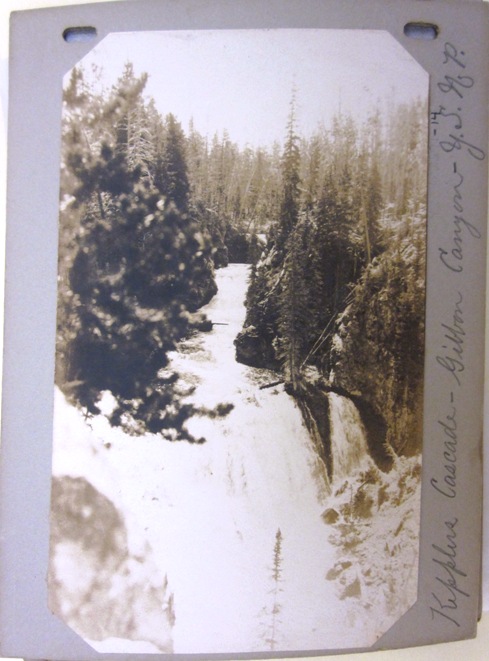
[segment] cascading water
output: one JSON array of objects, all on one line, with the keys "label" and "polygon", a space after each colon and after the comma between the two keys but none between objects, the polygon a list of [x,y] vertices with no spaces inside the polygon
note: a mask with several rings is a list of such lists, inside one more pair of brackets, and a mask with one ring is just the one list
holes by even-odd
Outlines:
[{"label": "cascading water", "polygon": [[[158,594],[168,615],[168,643],[177,654],[261,652],[277,649],[298,651],[370,646],[399,612],[386,621],[386,597],[373,584],[370,572],[358,596],[357,564],[371,571],[365,540],[371,524],[383,532],[400,530],[400,517],[417,522],[410,510],[386,507],[361,528],[364,545],[350,544],[349,539],[360,530],[359,523],[345,509],[350,491],[336,494],[328,482],[325,466],[310,435],[296,401],[281,387],[259,387],[277,379],[274,373],[235,362],[233,340],[243,325],[248,266],[233,264],[217,272],[219,292],[202,311],[216,324],[211,332],[192,335],[172,354],[170,367],[178,373],[183,384],[196,386],[191,400],[197,405],[212,408],[221,403],[234,403],[234,409],[221,420],[197,415],[188,422],[191,434],[208,439],[203,445],[165,442],[155,434],[130,439],[121,429],[113,428],[102,415],[87,420],[60,395],[56,398],[53,470],[55,477],[83,478],[115,505],[126,525],[132,575],[119,577],[118,568],[111,579],[120,590],[121,581],[134,581],[134,601],[143,605],[148,594]],[[360,490],[354,474],[372,465],[359,412],[350,399],[329,392],[329,425],[325,415],[317,429],[317,437],[331,429],[332,481],[351,479],[351,492]],[[122,632],[104,632],[108,639],[87,642],[100,652],[150,653],[156,644],[163,648],[161,619],[141,610],[137,640],[112,638]],[[385,539],[373,534],[378,581],[385,584],[382,550]],[[407,544],[395,568],[411,563],[412,545]],[[324,519],[325,508],[331,508],[338,520],[338,527]],[[82,567],[73,563],[74,577],[86,582]],[[364,590],[373,595],[372,608],[364,610]],[[314,401],[316,407],[325,406],[322,390]],[[392,570],[385,569],[386,579],[392,582]],[[147,565],[154,562],[149,580]]]},{"label": "cascading water", "polygon": [[369,452],[366,437],[366,432],[358,410],[352,400],[338,394],[332,392],[328,393],[330,413],[332,480],[344,479],[350,476],[359,469],[367,469],[372,463]]}]

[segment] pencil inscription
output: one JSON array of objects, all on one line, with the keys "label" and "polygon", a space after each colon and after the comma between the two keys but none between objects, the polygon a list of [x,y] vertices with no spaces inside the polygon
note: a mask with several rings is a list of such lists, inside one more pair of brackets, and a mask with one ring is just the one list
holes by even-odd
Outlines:
[{"label": "pencil inscription", "polygon": [[464,327],[465,322],[463,312],[463,294],[459,290],[456,294],[457,297],[454,304],[451,319],[449,323],[442,323],[441,326],[444,332],[442,349],[436,358],[438,364],[449,373],[454,380],[457,386],[461,386],[461,373],[465,371],[464,354],[464,344],[466,333]]},{"label": "pencil inscription", "polygon": [[463,579],[467,579],[467,573],[457,565],[457,532],[458,518],[453,518],[445,521],[445,538],[441,544],[431,544],[435,553],[431,559],[436,566],[437,573],[436,580],[438,584],[436,590],[432,592],[433,604],[430,608],[432,619],[441,618],[449,622],[455,626],[460,627],[457,615],[457,611],[459,607],[459,601],[463,596],[469,599],[470,595],[463,584]]},{"label": "pencil inscription", "polygon": [[454,162],[453,167],[454,181],[451,193],[453,205],[454,213],[451,225],[450,237],[445,246],[439,247],[439,257],[443,265],[452,272],[457,273],[461,273],[464,269],[465,246],[469,237],[476,239],[481,239],[481,233],[477,227],[464,216],[464,201],[463,192],[464,176],[461,172],[458,163]]},{"label": "pencil inscription", "polygon": [[437,421],[442,430],[443,438],[441,459],[442,467],[441,473],[443,477],[432,477],[430,482],[432,487],[439,493],[445,497],[451,499],[456,497],[457,491],[457,465],[458,433],[457,410],[454,404],[455,398],[452,392],[450,398],[451,402],[448,413],[441,419]]},{"label": "pencil inscription", "polygon": [[[467,73],[466,53],[447,41],[444,46],[444,64],[448,69],[442,80],[438,82],[437,87],[446,97],[448,102],[454,101],[458,106],[447,108],[441,105],[438,111],[432,113],[432,122],[436,124],[438,116],[450,121],[445,122],[445,126],[450,132],[447,137],[439,141],[439,145],[444,152],[449,153],[460,151],[465,152],[475,159],[480,161],[485,160],[486,155],[483,149],[476,145],[473,140],[466,137],[465,125],[463,113],[463,107],[461,103],[476,84],[475,78]],[[438,131],[434,129],[434,136]]]},{"label": "pencil inscription", "polygon": [[485,161],[486,153],[477,137],[471,111],[478,82],[474,76],[467,52],[450,42],[444,42],[442,54],[443,71],[436,85],[439,103],[431,114],[431,129],[433,141],[446,158],[442,159],[444,170],[444,201],[449,211],[445,218],[444,235],[437,245],[440,270],[456,284],[451,291],[446,314],[439,326],[441,338],[436,355],[436,362],[445,378],[442,384],[445,388],[444,402],[436,420],[434,468],[428,478],[432,495],[449,510],[443,513],[431,544],[431,598],[428,603],[431,619],[438,624],[458,629],[463,623],[462,611],[468,606],[471,595],[468,586],[467,561],[461,531],[459,498],[465,487],[460,480],[460,463],[464,459],[459,439],[465,438],[464,411],[460,398],[465,384],[466,352],[469,346],[469,328],[466,323],[470,313],[467,293],[460,280],[473,264],[473,252],[483,235],[474,218],[473,192],[476,163]]}]

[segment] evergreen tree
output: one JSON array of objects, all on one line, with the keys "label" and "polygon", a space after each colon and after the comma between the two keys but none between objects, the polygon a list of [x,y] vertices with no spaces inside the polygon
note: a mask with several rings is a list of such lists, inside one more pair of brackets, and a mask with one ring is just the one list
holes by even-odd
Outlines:
[{"label": "evergreen tree", "polygon": [[298,223],[292,231],[286,244],[286,256],[284,260],[281,283],[281,291],[279,297],[278,326],[279,338],[277,342],[278,355],[282,361],[286,383],[292,392],[299,392],[300,374],[303,359],[306,352],[311,330],[310,323],[310,318],[312,311],[310,305],[310,286],[307,255],[310,244],[310,224],[306,215]]},{"label": "evergreen tree", "polygon": [[170,113],[165,117],[165,135],[161,153],[158,160],[157,171],[155,175],[155,184],[160,192],[174,202],[177,207],[181,212],[186,213],[188,209],[190,187],[186,159],[186,139],[180,124],[176,119],[174,115]]},{"label": "evergreen tree", "polygon": [[282,562],[283,564],[282,550],[283,536],[279,527],[275,536],[275,540],[273,552],[273,562],[271,570],[271,579],[272,583],[271,596],[271,604],[263,609],[263,615],[267,616],[268,621],[263,624],[264,632],[264,640],[271,651],[276,650],[279,642],[278,638],[280,619],[281,606],[279,597],[282,590],[281,586],[282,580]]},{"label": "evergreen tree", "polygon": [[136,77],[131,63],[126,63],[123,73],[114,87],[111,102],[107,106],[106,112],[108,116],[115,120],[115,132],[116,138],[115,151],[123,155],[129,167],[140,169],[144,176],[149,176],[148,167],[154,156],[152,139],[147,122],[147,117],[142,94],[147,82],[147,74]]},{"label": "evergreen tree", "polygon": [[[321,180],[321,173],[323,157],[322,150],[321,137],[317,134],[312,137],[307,155],[307,161],[305,164],[305,172],[302,178],[305,189],[304,198],[304,205],[309,211],[313,209],[319,196]],[[304,153],[307,150],[303,149]]]},{"label": "evergreen tree", "polygon": [[195,127],[192,119],[189,124],[186,155],[187,155],[188,176],[190,189],[190,198],[194,205],[202,204],[204,207],[206,204],[206,193],[208,189],[208,180],[209,176],[208,171],[208,158],[207,139],[198,132]]},{"label": "evergreen tree", "polygon": [[300,170],[301,158],[299,146],[299,138],[296,132],[296,102],[294,93],[291,101],[287,127],[286,137],[282,159],[282,188],[277,237],[279,246],[283,246],[293,228],[297,221],[299,211],[300,197]]}]

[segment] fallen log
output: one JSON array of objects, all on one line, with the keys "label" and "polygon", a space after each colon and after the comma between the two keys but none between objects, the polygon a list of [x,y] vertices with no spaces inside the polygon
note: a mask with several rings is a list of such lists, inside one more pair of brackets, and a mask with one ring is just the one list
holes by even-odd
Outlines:
[{"label": "fallen log", "polygon": [[283,384],[285,382],[284,379],[280,379],[282,380],[278,380],[271,383],[259,386],[260,391],[261,390],[273,387],[277,385]]}]

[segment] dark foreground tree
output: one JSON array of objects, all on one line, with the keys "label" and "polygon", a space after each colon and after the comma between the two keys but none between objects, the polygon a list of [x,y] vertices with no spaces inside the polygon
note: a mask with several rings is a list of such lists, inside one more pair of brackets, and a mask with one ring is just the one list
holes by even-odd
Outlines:
[{"label": "dark foreground tree", "polygon": [[103,103],[98,99],[99,112],[92,125],[84,125],[78,115],[66,129],[63,170],[69,173],[69,188],[62,191],[62,199],[69,202],[62,205],[61,228],[72,228],[74,235],[68,241],[66,231],[61,231],[57,351],[57,382],[69,399],[90,414],[99,414],[101,396],[108,390],[116,401],[109,415],[111,424],[121,426],[131,433],[162,433],[169,438],[194,440],[185,429],[185,421],[195,413],[222,414],[226,407],[213,411],[196,411],[192,405],[182,402],[186,394],[179,388],[177,375],[168,370],[168,353],[193,326],[196,310],[215,294],[210,242],[197,223],[176,207],[170,196],[164,198],[138,166],[134,166],[126,151],[119,148],[118,134],[109,128],[117,125],[115,117],[131,117],[131,108],[140,104],[141,85],[132,84]]}]

